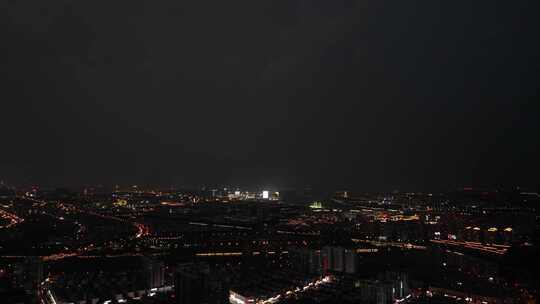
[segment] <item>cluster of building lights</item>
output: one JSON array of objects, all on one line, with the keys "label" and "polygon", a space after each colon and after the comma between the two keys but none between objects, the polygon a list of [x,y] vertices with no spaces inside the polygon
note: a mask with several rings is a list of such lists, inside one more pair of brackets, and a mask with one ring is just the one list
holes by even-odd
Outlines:
[{"label": "cluster of building lights", "polygon": [[14,214],[1,210],[0,211],[0,217],[6,220],[9,220],[9,224],[2,226],[0,226],[0,228],[9,228],[13,226],[23,222],[25,220],[19,217]]}]

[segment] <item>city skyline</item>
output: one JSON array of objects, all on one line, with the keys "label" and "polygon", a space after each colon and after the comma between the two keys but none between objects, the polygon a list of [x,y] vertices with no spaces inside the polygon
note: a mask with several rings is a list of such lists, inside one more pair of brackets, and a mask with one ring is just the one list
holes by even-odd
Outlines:
[{"label": "city skyline", "polygon": [[0,304],[532,304],[540,300],[540,198],[540,17],[540,1],[346,0],[69,1],[11,0],[2,1],[0,117]]}]

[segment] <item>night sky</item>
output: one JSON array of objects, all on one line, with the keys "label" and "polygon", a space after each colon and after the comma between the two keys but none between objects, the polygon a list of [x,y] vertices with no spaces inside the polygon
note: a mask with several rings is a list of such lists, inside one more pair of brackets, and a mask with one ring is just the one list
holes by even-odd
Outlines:
[{"label": "night sky", "polygon": [[0,120],[0,179],[11,183],[56,186],[103,183],[171,185],[230,184],[248,186],[351,188],[365,190],[422,190],[474,186],[516,185],[540,187],[540,41],[539,1],[453,1],[431,0],[405,1],[370,0],[352,1],[329,0],[47,1],[24,1],[2,0],[1,55],[2,82]]}]

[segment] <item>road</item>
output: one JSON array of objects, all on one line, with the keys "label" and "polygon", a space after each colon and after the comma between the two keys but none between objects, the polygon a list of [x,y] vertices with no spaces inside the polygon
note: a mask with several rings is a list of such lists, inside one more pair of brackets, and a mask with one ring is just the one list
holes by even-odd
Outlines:
[{"label": "road", "polygon": [[432,243],[445,245],[454,246],[467,249],[470,249],[486,253],[501,255],[505,254],[510,246],[502,245],[485,245],[481,243],[475,242],[460,241],[446,240],[431,240]]}]

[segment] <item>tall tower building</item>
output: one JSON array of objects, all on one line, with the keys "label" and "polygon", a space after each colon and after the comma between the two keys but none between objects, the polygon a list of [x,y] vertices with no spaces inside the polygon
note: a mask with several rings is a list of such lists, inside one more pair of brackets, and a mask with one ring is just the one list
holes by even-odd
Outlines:
[{"label": "tall tower building", "polygon": [[156,260],[152,258],[147,258],[145,261],[145,270],[147,274],[148,289],[157,288],[161,287],[165,285],[164,272],[164,263],[160,261]]},{"label": "tall tower building", "polygon": [[190,263],[186,264],[183,264],[179,266],[175,274],[175,296],[177,304],[194,304],[203,303],[204,300],[208,293],[209,287],[209,269],[208,265],[199,263]]}]

